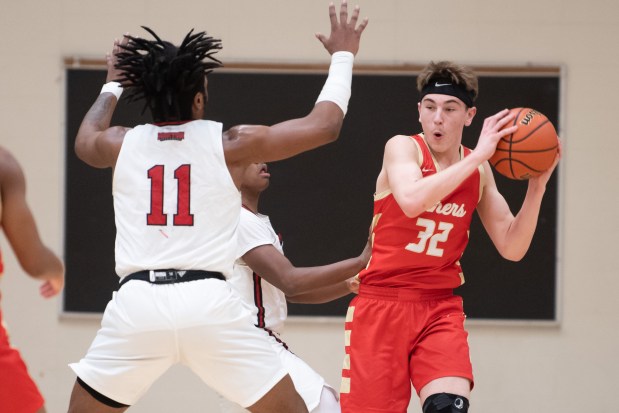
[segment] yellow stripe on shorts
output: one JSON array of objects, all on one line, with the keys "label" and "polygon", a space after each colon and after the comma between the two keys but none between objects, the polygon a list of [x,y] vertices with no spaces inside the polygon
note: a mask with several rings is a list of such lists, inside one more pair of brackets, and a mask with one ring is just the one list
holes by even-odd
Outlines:
[{"label": "yellow stripe on shorts", "polygon": [[347,393],[345,394],[350,393],[350,378],[346,377],[343,377],[342,380],[340,390],[340,394]]},{"label": "yellow stripe on shorts", "polygon": [[345,354],[344,360],[343,363],[343,369],[346,370],[350,370],[350,356],[349,354]]},{"label": "yellow stripe on shorts", "polygon": [[350,306],[347,311],[345,322],[352,322],[353,320],[355,307],[354,306]]}]

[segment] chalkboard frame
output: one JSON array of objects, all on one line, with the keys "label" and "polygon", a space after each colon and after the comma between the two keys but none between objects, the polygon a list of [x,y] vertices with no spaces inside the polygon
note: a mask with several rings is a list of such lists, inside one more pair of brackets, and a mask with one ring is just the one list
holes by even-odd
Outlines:
[{"label": "chalkboard frame", "polygon": [[[88,241],[93,236],[87,234],[77,241],[69,239],[71,233],[76,233],[70,227],[76,216],[82,221],[90,221],[91,227],[97,227],[98,239],[109,239],[113,234],[113,229],[99,225],[95,216],[85,216],[77,211],[100,208],[101,198],[93,195],[104,191],[95,191],[87,185],[76,185],[69,179],[76,174],[83,176],[94,175],[103,180],[107,179],[109,185],[107,193],[107,203],[111,209],[111,171],[95,170],[83,164],[76,167],[72,142],[77,125],[94,100],[105,77],[103,61],[83,59],[66,59],[66,71],[67,131],[66,142],[67,171],[65,213],[65,257],[67,261],[67,288],[64,294],[61,312],[63,316],[76,317],[100,316],[103,307],[96,310],[79,308],[67,304],[71,298],[84,291],[84,286],[100,289],[89,277],[82,275],[85,271],[76,271],[74,256],[79,254],[81,268],[86,268],[86,262],[90,263],[94,248]],[[353,82],[353,96],[340,140],[334,144],[318,149],[312,153],[299,156],[301,166],[295,166],[296,158],[271,165],[273,176],[271,187],[263,196],[261,208],[270,215],[277,231],[281,226],[293,233],[298,228],[289,222],[281,222],[281,212],[273,208],[282,200],[275,193],[285,193],[289,200],[291,216],[303,216],[308,214],[299,202],[304,196],[290,197],[291,190],[302,177],[302,167],[315,163],[316,158],[327,159],[332,151],[337,156],[351,156],[349,149],[336,146],[344,139],[348,139],[346,129],[356,110],[362,110]],[[552,297],[553,303],[551,312],[541,317],[522,317],[504,316],[483,317],[469,316],[469,320],[475,323],[524,324],[556,325],[560,323],[561,298],[560,293],[561,280],[560,273],[561,196],[560,175],[559,170],[553,177],[554,182],[552,188],[556,210],[551,225],[554,231],[554,245],[552,253]],[[284,76],[298,76],[309,75],[314,77],[311,90],[303,95],[305,109],[309,110],[324,80],[327,68],[323,65],[254,64],[233,64],[219,71],[223,75],[238,75],[249,79],[254,75],[265,75],[280,79]],[[556,85],[555,112],[550,117],[561,132],[561,106],[564,68],[560,66],[472,66],[480,76],[480,86],[487,79],[495,77],[508,83],[514,79],[527,78],[553,79]],[[355,82],[366,76],[377,76],[387,80],[400,76],[414,78],[423,65],[405,64],[400,66],[378,65],[355,67]],[[290,316],[297,320],[323,321],[343,318],[348,297],[339,301],[338,307],[321,312],[312,312],[319,307],[290,304]],[[360,248],[348,247],[345,254],[331,254],[323,251],[321,260],[312,262],[294,251],[300,247],[294,245],[296,241],[284,235],[287,256],[297,265],[318,265],[348,257],[357,253]],[[272,111],[278,119],[272,118],[271,122],[306,114],[297,107],[287,105]],[[74,74],[98,73],[99,80],[85,88],[80,86],[76,97]],[[119,109],[112,123],[130,126],[147,121],[148,115],[137,123],[134,118],[137,108],[133,106],[133,115],[126,116]],[[248,119],[245,109],[251,100],[250,96],[247,101],[239,103],[243,123],[269,123],[263,120],[265,114],[259,109],[253,119]],[[215,73],[209,81],[209,94],[214,103],[219,95],[214,89],[219,81]],[[113,244],[112,250],[105,254],[104,266],[113,268]],[[410,121],[410,129],[399,133],[417,133],[419,128],[412,117]],[[88,196],[80,196],[80,204],[76,205],[75,200],[71,201],[71,195],[77,192],[84,193]],[[411,107],[416,112],[414,96],[414,81],[410,93],[412,102]],[[367,229],[356,228],[356,239]],[[237,90],[249,87],[249,83],[238,85]],[[371,200],[371,194],[366,185],[363,190]],[[376,159],[373,166],[375,171],[370,176],[371,181],[375,179]],[[503,183],[501,177],[496,177],[500,190]],[[277,174],[293,175],[281,180]],[[483,120],[479,113],[475,121],[480,124]],[[273,90],[273,95],[282,94],[283,90]],[[469,284],[467,268],[464,261],[465,275]],[[383,157],[381,152],[373,154],[378,158]],[[483,87],[479,95],[483,98],[485,91]],[[213,119],[222,120],[215,112]],[[465,295],[465,311],[469,297]],[[528,106],[525,104],[515,104],[512,106]],[[228,124],[224,121],[226,128],[236,123]],[[467,143],[465,138],[465,146],[475,146]],[[287,95],[282,100],[292,99]],[[290,174],[290,169],[299,171]],[[381,136],[385,140],[390,136]],[[287,248],[292,243],[292,250]],[[242,96],[239,92],[233,95]]]}]

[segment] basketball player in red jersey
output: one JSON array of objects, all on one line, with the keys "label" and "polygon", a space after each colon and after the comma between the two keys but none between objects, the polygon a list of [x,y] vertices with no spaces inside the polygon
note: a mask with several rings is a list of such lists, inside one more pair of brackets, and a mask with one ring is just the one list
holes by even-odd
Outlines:
[{"label": "basketball player in red jersey", "polygon": [[[41,281],[40,294],[45,298],[53,297],[62,290],[64,283],[64,268],[60,259],[48,248],[44,245],[39,236],[34,218],[26,202],[24,174],[16,159],[5,149],[0,147],[0,222],[5,235],[25,272],[33,278]],[[0,411],[16,413],[45,413],[44,400],[30,376],[19,352],[10,345],[8,335],[2,322],[2,314],[0,310]],[[0,254],[0,279],[3,274],[3,262]]]},{"label": "basketball player in red jersey", "polygon": [[[348,17],[347,4],[343,1],[338,15],[333,4],[329,6],[331,36],[317,36],[332,57],[328,77],[315,105],[306,116],[270,126],[242,125],[223,131],[221,123],[203,119],[207,98],[207,74],[222,64],[213,56],[221,47],[221,41],[202,33],[188,33],[179,47],[162,40],[149,28],[153,41],[126,35],[121,43],[116,42],[108,61],[108,82],[82,122],[75,143],[76,155],[90,166],[113,169],[113,198],[117,234],[115,251],[116,271],[121,279],[120,287],[106,308],[100,329],[85,357],[71,366],[77,376],[69,406],[70,413],[120,412],[134,404],[169,367],[177,363],[185,364],[215,391],[253,412],[308,412],[305,404],[296,391],[288,373],[270,344],[268,333],[255,327],[250,313],[224,280],[232,274],[241,206],[240,184],[247,166],[258,161],[285,159],[333,141],[338,138],[350,95],[353,62],[367,19],[359,21],[359,7]],[[129,128],[109,125],[123,87],[128,87],[130,99],[143,101],[152,113],[154,123]]]},{"label": "basketball player in red jersey", "polygon": [[466,246],[472,213],[476,209],[487,232],[501,255],[507,259],[517,261],[524,256],[533,237],[546,184],[558,162],[560,154],[548,171],[528,181],[528,191],[518,214],[513,216],[504,198],[497,189],[488,160],[494,152],[499,139],[515,131],[517,126],[500,129],[513,119],[506,109],[486,119],[474,151],[461,146],[463,129],[471,124],[476,112],[474,102],[478,92],[477,78],[470,69],[450,62],[429,63],[418,78],[417,84],[421,97],[418,108],[423,133],[412,136],[395,136],[388,141],[385,148],[382,168],[377,179],[374,206],[372,255],[367,269],[360,273],[360,292],[350,304],[346,320],[346,350],[341,389],[342,411],[346,413],[377,412],[405,412],[410,400],[412,383],[420,398],[424,413],[467,412],[473,381],[462,300],[452,292],[465,281],[459,261]]}]

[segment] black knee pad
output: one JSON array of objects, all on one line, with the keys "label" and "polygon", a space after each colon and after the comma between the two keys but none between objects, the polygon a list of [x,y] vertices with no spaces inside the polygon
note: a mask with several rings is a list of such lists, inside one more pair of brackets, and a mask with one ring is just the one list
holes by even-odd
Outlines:
[{"label": "black knee pad", "polygon": [[458,395],[447,393],[437,393],[429,396],[425,401],[423,407],[423,413],[468,413],[469,402],[467,398]]}]

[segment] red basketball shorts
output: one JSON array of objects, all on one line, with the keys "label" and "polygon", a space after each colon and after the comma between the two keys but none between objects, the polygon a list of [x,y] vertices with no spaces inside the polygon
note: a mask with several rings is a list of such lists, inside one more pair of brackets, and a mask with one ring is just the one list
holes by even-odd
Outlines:
[{"label": "red basketball shorts", "polygon": [[44,401],[35,384],[29,375],[26,367],[18,351],[10,346],[7,334],[2,323],[2,314],[0,310],[0,411],[4,412],[19,413],[33,413],[40,409],[43,405]]},{"label": "red basketball shorts", "polygon": [[405,413],[411,398],[411,382],[418,394],[422,388],[434,379],[453,376],[467,378],[474,385],[467,338],[468,334],[464,328],[464,315],[461,297],[453,295],[452,290],[408,290],[361,285],[359,294],[350,304],[346,319],[346,338],[345,357],[342,374],[341,403],[343,413],[382,412]]}]

